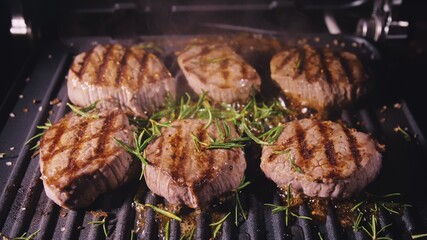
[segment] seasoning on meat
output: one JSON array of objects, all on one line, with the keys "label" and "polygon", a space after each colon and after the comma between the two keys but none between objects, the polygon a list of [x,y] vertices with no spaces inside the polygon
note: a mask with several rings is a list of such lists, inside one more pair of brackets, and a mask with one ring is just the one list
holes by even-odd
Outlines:
[{"label": "seasoning on meat", "polygon": [[115,143],[115,138],[133,146],[133,135],[126,115],[119,109],[95,111],[96,117],[82,117],[73,112],[66,115],[46,131],[40,142],[40,168],[45,191],[48,197],[60,206],[71,209],[88,206],[101,194],[115,189],[126,182],[132,175],[133,169],[138,169],[137,164],[128,153]]},{"label": "seasoning on meat", "polygon": [[274,181],[279,187],[286,187],[290,184],[294,192],[301,192],[309,196],[339,198],[346,198],[360,191],[377,176],[381,167],[381,155],[379,151],[379,145],[367,134],[343,126],[334,122],[309,119],[302,119],[293,121],[285,124],[282,133],[274,145],[262,147],[261,168],[267,177]]},{"label": "seasoning on meat", "polygon": [[67,83],[68,91],[68,95],[72,103],[81,106],[86,106],[100,100],[110,100],[101,102],[104,104],[110,102],[118,106],[128,114],[134,115],[140,117],[144,117],[147,113],[151,113],[165,104],[165,100],[169,93],[175,99],[176,82],[162,62],[153,54],[147,52],[137,45],[129,47],[118,44],[112,45],[98,45],[91,50],[77,55],[69,71]]}]

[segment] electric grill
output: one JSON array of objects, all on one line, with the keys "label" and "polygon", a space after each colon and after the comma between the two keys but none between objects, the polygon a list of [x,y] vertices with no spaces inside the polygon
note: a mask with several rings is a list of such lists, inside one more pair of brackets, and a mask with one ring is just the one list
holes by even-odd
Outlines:
[{"label": "electric grill", "polygon": [[[337,1],[229,1],[200,2],[114,1],[68,2],[61,6],[51,2],[44,2],[35,10],[30,10],[24,1],[10,1],[12,22],[11,27],[26,49],[32,49],[31,54],[20,53],[22,61],[14,60],[16,64],[24,62],[20,71],[11,69],[9,85],[2,91],[7,92],[1,101],[0,164],[0,234],[12,238],[36,232],[35,239],[105,239],[102,227],[88,222],[100,220],[89,211],[100,209],[108,213],[106,225],[109,235],[108,239],[136,239],[162,239],[162,226],[152,209],[145,211],[143,215],[135,210],[133,203],[135,195],[144,202],[153,204],[162,203],[163,199],[151,193],[142,182],[134,182],[102,196],[89,208],[76,211],[62,209],[47,198],[43,190],[38,163],[38,157],[31,158],[36,150],[25,144],[27,140],[41,131],[35,127],[42,125],[49,119],[54,123],[68,111],[65,103],[68,101],[65,78],[73,56],[97,43],[109,43],[113,42],[132,43],[147,41],[159,43],[165,50],[161,55],[174,77],[179,72],[173,54],[177,47],[174,43],[203,35],[220,34],[228,36],[243,32],[274,37],[286,44],[296,46],[304,42],[319,46],[354,52],[371,68],[376,87],[370,97],[353,108],[344,110],[339,118],[349,126],[372,134],[381,143],[386,145],[381,173],[378,178],[365,190],[380,195],[398,192],[402,195],[392,199],[412,206],[403,205],[395,215],[381,208],[377,217],[379,229],[388,225],[381,236],[397,239],[411,239],[413,235],[427,233],[426,179],[424,164],[426,144],[423,134],[411,110],[420,106],[408,104],[405,94],[397,95],[389,78],[387,46],[383,41],[404,37],[404,23],[391,19],[391,12],[384,11],[381,4],[393,2],[395,7],[397,1]],[[325,218],[317,221],[295,218],[286,226],[284,212],[275,214],[264,203],[283,204],[283,200],[273,184],[264,178],[257,165],[256,153],[253,162],[248,168],[247,177],[253,183],[241,193],[241,200],[248,213],[248,219],[235,226],[234,219],[230,217],[224,222],[219,239],[373,239],[365,232],[340,225],[341,213],[338,202],[325,203]],[[212,235],[212,212],[200,212],[195,217],[195,239],[209,239]],[[293,210],[298,215],[314,217],[313,208],[307,201]],[[179,239],[183,231],[178,222],[172,221],[170,227],[170,239]],[[362,37],[351,35],[331,35],[326,32],[344,33],[347,28],[357,29]],[[364,17],[354,16],[357,11],[367,12]],[[351,13],[345,21],[336,21],[345,16]]]}]

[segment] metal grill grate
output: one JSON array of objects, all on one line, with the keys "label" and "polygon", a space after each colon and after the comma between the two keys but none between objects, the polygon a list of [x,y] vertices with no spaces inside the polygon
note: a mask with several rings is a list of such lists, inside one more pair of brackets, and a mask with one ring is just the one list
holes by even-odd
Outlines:
[{"label": "metal grill grate", "polygon": [[[25,142],[38,132],[36,125],[43,125],[48,117],[54,122],[64,115],[67,109],[65,104],[68,100],[64,79],[73,55],[77,52],[88,48],[94,39],[85,38],[65,41],[66,46],[73,42],[73,47],[67,47],[62,44],[56,44],[45,47],[40,53],[35,65],[27,66],[30,74],[22,80],[25,84],[20,96],[16,97],[15,105],[0,134],[0,151],[7,153],[0,161],[0,231],[4,236],[13,237],[20,236],[25,232],[29,234],[38,231],[36,239],[103,239],[104,235],[102,228],[87,223],[98,219],[88,212],[92,210],[101,209],[109,213],[107,224],[110,239],[131,239],[131,230],[136,228],[138,214],[132,206],[133,199],[138,189],[138,183],[129,184],[111,193],[103,195],[88,209],[73,211],[62,209],[48,199],[43,190],[39,172],[38,157],[30,158],[34,152]],[[401,215],[394,215],[381,210],[378,218],[380,226],[393,225],[385,230],[385,236],[394,239],[411,239],[411,234],[427,233],[425,195],[427,187],[419,185],[427,180],[422,170],[427,166],[423,161],[425,154],[425,140],[404,101],[399,101],[395,107],[393,101],[380,100],[365,103],[365,106],[343,112],[341,119],[350,126],[370,133],[388,147],[384,157],[384,166],[378,179],[368,187],[370,191],[384,193],[401,192],[405,202],[414,206],[404,207]],[[255,167],[250,174],[253,181],[263,182],[250,187],[242,196],[242,200],[248,211],[248,219],[236,227],[233,218],[229,218],[225,221],[219,239],[320,239],[319,233],[324,239],[371,239],[363,232],[341,227],[336,209],[331,202],[327,207],[327,216],[324,222],[297,219],[289,227],[285,227],[285,218],[283,214],[273,214],[270,208],[264,206],[265,198],[269,198],[273,204],[281,204],[281,200],[272,183],[262,179],[262,173]],[[144,228],[137,236],[142,239],[157,239],[159,225],[155,219],[153,210],[148,210],[144,220]],[[211,215],[203,212],[196,219],[196,228],[195,235],[197,239],[210,239],[212,232],[210,225]],[[171,239],[180,239],[181,231],[179,223],[172,220],[170,227]],[[405,127],[413,138],[409,143],[393,129],[398,126]],[[378,58],[378,54],[365,42],[366,47],[361,50],[361,54],[370,58]],[[347,48],[355,42],[360,43],[361,39],[343,38],[341,43],[334,47]],[[298,207],[298,215],[312,216],[309,205],[305,203]],[[154,204],[163,200],[156,196],[149,192],[145,192],[145,201]],[[173,57],[166,55],[166,60],[173,69]],[[57,97],[62,103],[52,105],[50,101]],[[333,47],[335,38],[326,37],[325,41],[329,41]],[[108,39],[95,39],[99,42],[111,41]],[[317,44],[325,44],[319,41],[313,40]]]}]

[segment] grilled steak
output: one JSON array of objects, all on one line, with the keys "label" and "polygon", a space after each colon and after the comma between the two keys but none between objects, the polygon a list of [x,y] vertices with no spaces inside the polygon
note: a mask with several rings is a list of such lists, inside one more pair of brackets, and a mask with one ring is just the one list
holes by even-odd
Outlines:
[{"label": "grilled steak", "polygon": [[113,102],[119,105],[126,113],[140,117],[144,117],[146,112],[151,113],[163,105],[168,94],[175,98],[176,82],[162,62],[153,54],[145,51],[141,48],[137,46],[126,47],[119,44],[112,45],[99,45],[90,51],[79,54],[75,59],[69,71],[67,83],[68,91],[68,95],[72,103],[81,106],[87,106],[99,100],[110,100],[102,103]]},{"label": "grilled steak", "polygon": [[300,49],[292,49],[283,51],[275,55],[272,59],[270,65],[272,78],[278,85],[287,97],[292,101],[303,107],[307,107],[312,108],[320,112],[327,111],[335,107],[345,105],[357,99],[366,91],[367,85],[367,80],[361,63],[357,56],[348,52],[343,52],[335,53],[328,49],[316,49],[310,46],[306,45]]},{"label": "grilled steak", "polygon": [[[129,145],[133,145],[133,135],[127,117],[122,110],[114,109],[90,113],[89,117],[83,117],[71,112],[65,116],[46,131],[40,142],[40,168],[45,191],[48,197],[62,207],[73,209],[88,206],[101,194],[112,190],[125,183],[128,179],[135,163],[129,154],[116,144],[114,138],[121,140]],[[97,118],[90,116],[99,116]]]},{"label": "grilled steak", "polygon": [[282,133],[274,145],[262,147],[261,168],[268,178],[273,180],[279,187],[286,187],[290,184],[294,192],[302,192],[309,196],[340,198],[346,198],[360,191],[375,178],[381,168],[381,155],[378,150],[378,144],[367,134],[359,132],[353,129],[349,129],[339,124],[328,121],[321,121],[310,119],[303,119],[290,122],[285,125]]},{"label": "grilled steak", "polygon": [[[208,121],[195,119],[186,119],[184,120],[177,120],[172,123],[172,127],[163,128],[161,135],[147,146],[146,151],[146,155],[150,164],[146,166],[145,177],[147,185],[154,193],[162,196],[172,205],[184,204],[192,208],[202,208],[207,205],[210,201],[224,193],[235,189],[240,183],[244,175],[246,164],[243,151],[239,148],[225,149],[208,149],[202,144],[197,144],[192,137],[197,137],[201,142],[210,143],[209,136],[216,140],[220,135],[215,123],[204,129]],[[230,137],[234,138],[239,137],[234,128],[230,123]],[[224,131],[224,127],[220,126],[221,131]]]},{"label": "grilled steak", "polygon": [[190,87],[198,94],[206,92],[213,101],[220,103],[236,103],[234,102],[246,103],[252,93],[258,92],[260,88],[261,82],[260,78],[255,69],[248,64],[228,46],[224,44],[220,45],[216,44],[193,44],[186,47],[182,52],[178,54],[178,63],[184,74]]}]

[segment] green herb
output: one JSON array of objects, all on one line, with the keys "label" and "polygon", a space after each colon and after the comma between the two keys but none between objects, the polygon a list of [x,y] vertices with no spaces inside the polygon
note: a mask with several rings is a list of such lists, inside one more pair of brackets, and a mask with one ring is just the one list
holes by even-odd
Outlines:
[{"label": "green herb", "polygon": [[[140,176],[140,180],[141,180],[145,172],[145,168],[148,163],[149,165],[148,161],[145,156],[145,149],[148,145],[155,137],[154,135],[150,135],[149,134],[145,129],[139,134],[138,138],[135,132],[134,137],[135,147],[133,147],[122,141],[116,138],[114,138],[114,139],[118,145],[129,153],[137,157],[141,162],[142,171]],[[146,138],[145,135],[148,135]]]},{"label": "green herb", "polygon": [[166,223],[165,228],[165,239],[168,240],[170,239],[170,221],[169,219]]},{"label": "green herb", "polygon": [[40,145],[40,143],[38,141],[44,134],[46,130],[50,128],[52,125],[51,120],[50,122],[49,118],[45,124],[41,126],[38,126],[35,128],[45,130],[42,132],[37,134],[29,139],[29,140],[24,144],[27,145],[35,140],[37,140],[37,142],[34,146],[29,149],[32,150],[33,150],[39,147]]},{"label": "green herb", "polygon": [[230,211],[227,215],[220,220],[214,223],[212,223],[208,226],[215,227],[214,231],[213,232],[213,238],[217,238],[216,237],[223,224],[228,217],[231,213]]},{"label": "green herb", "polygon": [[188,240],[192,240],[193,239],[194,231],[195,233],[195,228],[193,225],[192,227],[189,232],[188,232],[184,234],[180,237],[180,240],[184,240],[184,239]]},{"label": "green herb", "polygon": [[134,240],[135,232],[134,228],[133,230],[132,228],[130,235],[130,240]]},{"label": "green herb", "polygon": [[67,103],[67,106],[70,107],[71,110],[80,116],[89,118],[96,119],[100,117],[96,114],[87,114],[94,109],[95,109],[97,102],[95,102],[90,105],[84,108],[78,108],[78,107],[73,105],[69,103]]},{"label": "green herb", "polygon": [[162,110],[156,111],[158,112],[153,113],[150,119],[157,120],[159,120],[163,118],[167,118],[167,119],[171,120],[175,118],[175,113],[177,109],[176,102],[170,93],[168,93],[166,98],[165,101],[165,105]]},{"label": "green herb", "polygon": [[411,238],[414,239],[424,238],[427,237],[427,233],[423,233],[425,234],[417,234],[411,235]]},{"label": "green herb", "polygon": [[273,154],[279,155],[283,154],[287,154],[290,153],[290,149],[287,149],[283,150],[277,151],[275,150],[274,149]]},{"label": "green herb", "polygon": [[139,44],[136,46],[144,50],[149,49],[149,50],[153,50],[160,53],[164,52],[164,49],[155,43],[153,42],[144,42]]},{"label": "green herb", "polygon": [[208,114],[208,121],[204,127],[204,129],[207,129],[210,125],[212,121],[213,116],[212,115],[211,108],[210,104],[206,101],[203,101],[203,104],[204,110],[205,108]]},{"label": "green herb", "polygon": [[235,190],[233,190],[235,194],[235,210],[234,208],[235,214],[235,225],[238,226],[239,220],[238,221],[239,213],[240,212],[244,220],[248,220],[247,219],[246,213],[241,204],[239,193],[239,192],[250,184],[250,183],[248,180],[246,183],[245,178],[246,177],[243,177],[240,184],[239,185]]},{"label": "green herb", "polygon": [[[26,232],[21,235],[21,236],[13,238],[10,239],[13,240],[30,240],[35,239],[38,234],[40,231],[40,229],[27,236],[27,233]],[[2,239],[6,239],[8,238],[4,238]]]},{"label": "green herb", "polygon": [[323,237],[321,233],[319,232],[318,231],[319,240],[323,240]]},{"label": "green herb", "polygon": [[403,129],[399,126],[395,128],[394,129],[395,132],[399,132],[403,137],[406,141],[411,141],[411,136]]},{"label": "green herb", "polygon": [[181,119],[193,117],[200,109],[202,106],[204,101],[205,101],[207,94],[207,92],[203,92],[199,97],[198,101],[195,104],[191,104],[191,97],[187,92],[186,95],[186,100],[184,100],[184,97],[181,98],[180,103],[178,108],[179,110],[178,118],[176,119]]},{"label": "green herb", "polygon": [[217,57],[215,58],[214,58],[203,60],[200,59],[199,61],[193,61],[192,64],[199,65],[199,66],[215,63],[219,63],[228,59],[227,57]]},{"label": "green herb", "polygon": [[274,127],[268,131],[262,134],[258,137],[255,136],[250,130],[246,124],[247,123],[242,122],[241,127],[243,130],[247,135],[250,138],[255,142],[261,145],[270,145],[274,143],[280,135],[283,130],[283,126],[278,126]]},{"label": "green herb", "polygon": [[101,220],[95,220],[87,223],[90,224],[91,224],[95,226],[102,226],[103,232],[105,237],[108,238],[109,235],[108,234],[106,223],[106,218],[108,217],[104,216]]},{"label": "green herb", "polygon": [[369,228],[369,229],[364,227],[366,226],[362,226],[363,231],[364,231],[370,236],[372,240],[391,240],[391,238],[387,237],[381,237],[380,234],[386,230],[386,229],[392,225],[393,224],[389,224],[383,227],[378,231],[378,221],[376,216],[376,212],[378,211],[376,204],[374,212],[371,215],[371,222],[368,222]]},{"label": "green herb", "polygon": [[272,207],[272,213],[276,213],[280,212],[285,211],[285,225],[288,226],[289,224],[289,220],[291,216],[302,219],[311,220],[313,219],[307,216],[298,215],[290,211],[291,203],[291,196],[290,185],[289,183],[287,190],[287,195],[286,204],[285,206],[281,206],[272,204],[264,204],[264,205]]},{"label": "green herb", "polygon": [[360,224],[363,218],[363,214],[359,209],[357,217],[352,227],[354,232],[358,231],[360,228]]},{"label": "green herb", "polygon": [[144,204],[144,206],[152,208],[153,210],[169,218],[174,219],[181,222],[182,220],[181,218],[170,212],[157,207],[151,204]]},{"label": "green herb", "polygon": [[289,157],[288,159],[291,165],[294,170],[295,171],[301,174],[304,174],[304,172],[295,162],[295,160],[292,154],[291,153],[290,151],[289,153]]}]

